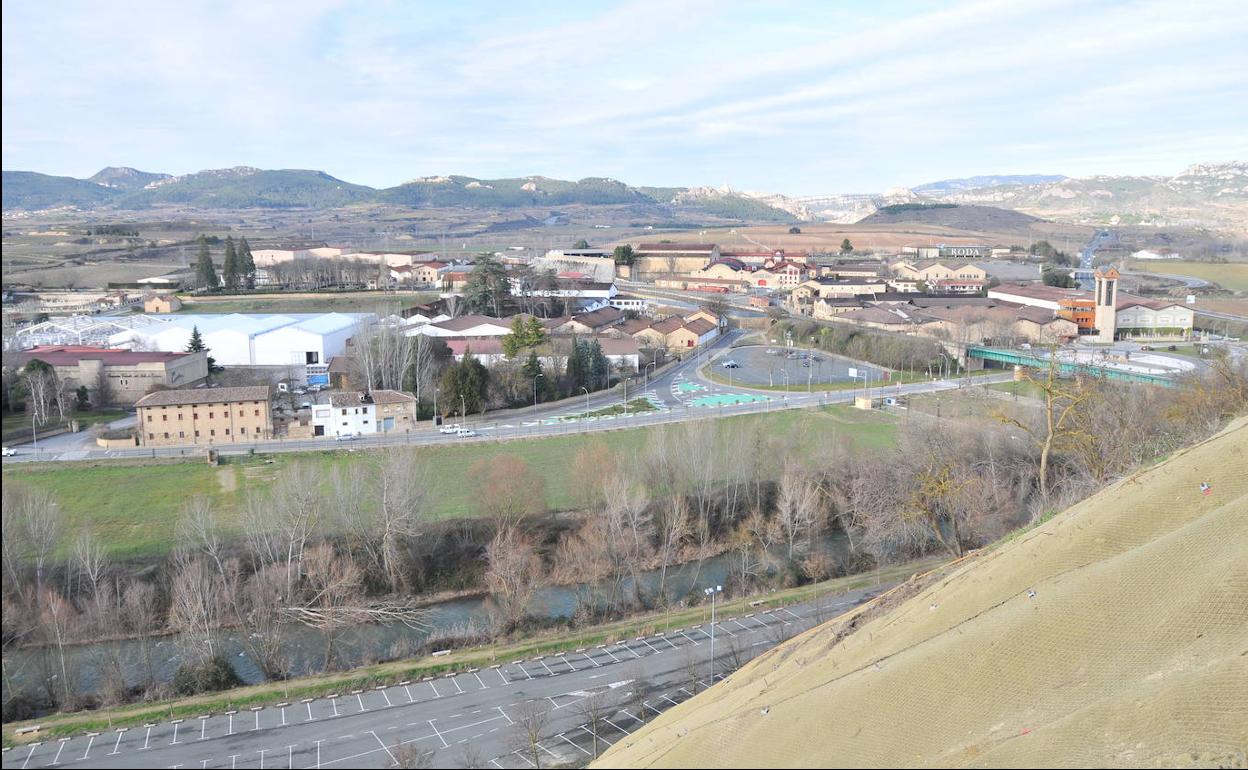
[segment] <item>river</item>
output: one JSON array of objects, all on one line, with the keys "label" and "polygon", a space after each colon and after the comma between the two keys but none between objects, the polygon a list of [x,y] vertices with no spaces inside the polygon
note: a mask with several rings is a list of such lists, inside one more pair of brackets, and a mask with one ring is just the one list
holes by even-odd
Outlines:
[{"label": "river", "polygon": [[[431,606],[427,629],[415,630],[401,624],[359,626],[341,635],[335,643],[338,665],[349,668],[384,659],[411,657],[432,633],[450,633],[471,627],[484,630],[490,626],[489,601],[484,597],[448,600]],[[143,669],[142,644],[131,639],[76,645],[67,648],[67,661],[79,692],[91,694],[99,688],[102,663],[116,655],[122,663],[128,686],[141,681]],[[726,583],[733,555],[729,552],[703,560],[700,570],[696,561],[668,568],[666,592],[670,601],[677,602],[690,594],[695,588]],[[319,630],[300,625],[288,629],[287,656],[291,678],[322,672],[324,641]],[[528,610],[529,616],[551,621],[571,618],[590,587],[584,584],[544,587],[536,593]],[[38,650],[26,648],[11,651],[5,655],[5,687],[37,695],[43,692],[39,679]],[[153,642],[152,664],[155,678],[162,683],[171,681],[181,661],[178,640],[167,635]],[[238,631],[227,630],[222,633],[223,648],[240,678],[249,685],[263,681],[261,673],[244,651]],[[842,564],[848,557],[847,539],[839,531],[818,540],[816,546]],[[661,572],[653,569],[639,575],[644,595],[651,596],[657,593]],[[625,595],[632,595],[632,580],[625,580]]]}]

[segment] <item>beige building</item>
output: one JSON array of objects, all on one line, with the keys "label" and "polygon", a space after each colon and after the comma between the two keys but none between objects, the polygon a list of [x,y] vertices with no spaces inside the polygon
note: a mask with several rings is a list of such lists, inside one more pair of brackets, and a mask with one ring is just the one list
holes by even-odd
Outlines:
[{"label": "beige building", "polygon": [[930,283],[940,280],[956,279],[985,281],[989,280],[987,270],[974,264],[968,263],[961,264],[952,262],[915,262],[908,260],[901,260],[890,264],[890,268],[897,277]]},{"label": "beige building", "polygon": [[182,303],[177,296],[170,294],[156,294],[145,298],[144,303],[144,312],[152,314],[163,314],[176,312],[182,307]]},{"label": "beige building", "polygon": [[212,446],[235,443],[247,443],[272,438],[272,428],[269,386],[245,386],[235,387],[156,391],[142,398],[135,404],[138,415],[138,432],[141,446],[196,445]]},{"label": "beige building", "polygon": [[[129,406],[156,388],[188,387],[204,380],[208,375],[207,352],[185,353],[124,350],[86,346],[39,346],[28,350],[5,354],[5,367],[19,368],[36,359],[51,365],[64,390],[71,392],[84,385],[88,390],[92,401],[101,406]],[[100,394],[101,385],[105,392]]]},{"label": "beige building", "polygon": [[415,428],[417,421],[417,401],[415,396],[404,392],[392,390],[374,390],[371,395],[375,406],[377,431],[385,433],[394,432],[404,432]]}]

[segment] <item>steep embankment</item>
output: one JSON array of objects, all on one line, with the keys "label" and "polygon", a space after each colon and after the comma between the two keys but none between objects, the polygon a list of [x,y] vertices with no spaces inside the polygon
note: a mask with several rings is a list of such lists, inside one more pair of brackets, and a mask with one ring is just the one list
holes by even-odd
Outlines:
[{"label": "steep embankment", "polygon": [[938,766],[1244,766],[1248,752],[1248,429],[1248,420],[1240,420],[1224,433],[1086,499],[1024,535],[978,557],[845,637],[846,619],[830,622],[766,654],[711,690],[677,707],[618,744],[598,762],[603,767]]}]

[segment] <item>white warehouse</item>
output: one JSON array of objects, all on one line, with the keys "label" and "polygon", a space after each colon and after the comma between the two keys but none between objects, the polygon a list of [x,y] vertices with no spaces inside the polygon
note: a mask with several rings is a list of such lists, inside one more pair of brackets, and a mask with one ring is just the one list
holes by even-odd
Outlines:
[{"label": "white warehouse", "polygon": [[298,366],[327,364],[329,359],[344,352],[348,341],[360,327],[376,324],[376,314],[366,313],[281,314],[237,314],[186,314],[149,316],[159,322],[128,330],[109,336],[108,345],[141,350],[176,352],[186,350],[194,329],[198,328],[204,343],[217,364],[224,366]]}]

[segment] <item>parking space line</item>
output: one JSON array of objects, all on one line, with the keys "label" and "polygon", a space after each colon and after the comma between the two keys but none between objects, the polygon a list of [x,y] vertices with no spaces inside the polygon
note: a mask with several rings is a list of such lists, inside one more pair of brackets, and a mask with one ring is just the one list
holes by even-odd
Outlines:
[{"label": "parking space line", "polygon": [[380,745],[390,758],[393,765],[397,767],[400,764],[391,751],[381,739],[377,735],[375,731],[370,730],[369,733],[373,735]]},{"label": "parking space line", "polygon": [[696,646],[702,644],[691,637],[687,635],[684,631],[678,632]]},{"label": "parking space line", "polygon": [[481,678],[478,672],[474,671],[472,673],[479,683],[483,689],[488,689],[488,687]]},{"label": "parking space line", "polygon": [[590,656],[586,653],[580,653],[585,657],[596,667],[601,667],[601,665],[597,662]]},{"label": "parking space line", "polygon": [[428,722],[435,734],[443,744],[443,748],[449,748],[449,745],[438,729],[434,723],[436,721],[433,719],[429,719]]},{"label": "parking space line", "polygon": [[119,753],[119,745],[125,732],[127,731],[127,728],[121,728],[117,730],[117,740],[115,744],[114,749],[109,755],[114,755]]},{"label": "parking space line", "polygon": [[22,768],[26,768],[29,761],[35,751],[43,742],[36,742],[31,744],[30,751],[22,764]]},{"label": "parking space line", "polygon": [[408,684],[404,684],[403,687],[406,693],[410,703],[414,703],[415,701],[410,690],[410,686]]},{"label": "parking space line", "polygon": [[581,747],[577,744],[568,739],[563,733],[559,733],[557,737],[563,740],[577,749],[588,756],[592,756],[591,752]]},{"label": "parking space line", "polygon": [[442,697],[440,693],[437,690],[431,678],[428,683],[433,691],[436,699]]},{"label": "parking space line", "polygon": [[63,750],[66,743],[72,739],[68,737],[58,740],[58,748],[53,760],[50,765],[51,766],[59,764],[59,757]]}]

